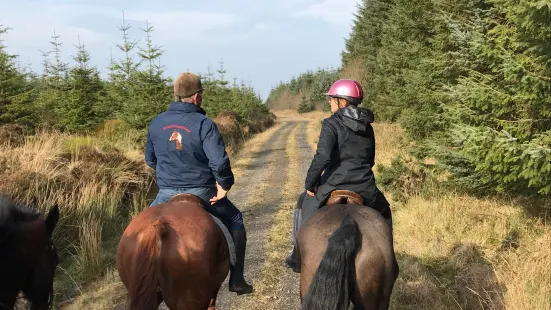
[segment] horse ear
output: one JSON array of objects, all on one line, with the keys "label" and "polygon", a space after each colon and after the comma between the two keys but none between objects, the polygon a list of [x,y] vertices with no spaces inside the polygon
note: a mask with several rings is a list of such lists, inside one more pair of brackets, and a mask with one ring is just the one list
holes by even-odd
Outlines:
[{"label": "horse ear", "polygon": [[47,216],[45,221],[47,228],[48,233],[50,237],[51,237],[54,230],[57,224],[59,217],[59,207],[57,203],[53,206],[52,206]]}]

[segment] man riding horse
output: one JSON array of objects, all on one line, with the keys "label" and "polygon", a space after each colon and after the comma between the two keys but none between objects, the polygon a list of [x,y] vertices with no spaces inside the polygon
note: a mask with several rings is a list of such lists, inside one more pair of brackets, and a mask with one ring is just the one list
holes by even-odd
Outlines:
[{"label": "man riding horse", "polygon": [[323,205],[333,191],[338,190],[347,190],[359,194],[363,200],[364,204],[379,211],[392,227],[391,211],[388,202],[381,191],[376,187],[374,175],[372,169],[375,163],[375,136],[371,124],[374,120],[374,114],[370,109],[357,107],[363,101],[363,91],[361,85],[356,81],[348,79],[342,79],[335,82],[330,88],[328,92],[332,115],[323,121],[316,152],[309,168],[305,182],[305,191],[299,196],[294,214],[294,223],[293,228],[294,242],[293,251],[286,260],[287,266],[298,272],[300,265],[296,253],[296,233],[301,223],[303,223]]},{"label": "man riding horse", "polygon": [[180,75],[174,83],[174,94],[176,101],[171,103],[167,111],[161,113],[152,120],[149,126],[145,151],[145,162],[156,171],[156,179],[159,190],[158,194],[151,206],[167,202],[174,196],[178,194],[192,194],[201,199],[207,211],[221,220],[231,233],[234,241],[236,253],[236,261],[235,266],[231,266],[231,271],[229,283],[229,290],[240,294],[253,292],[253,288],[245,282],[243,275],[246,244],[246,233],[241,212],[226,196],[235,182],[228,155],[225,149],[225,144],[215,123],[206,116],[206,112],[201,108],[203,88],[200,78],[195,74],[187,72]]}]

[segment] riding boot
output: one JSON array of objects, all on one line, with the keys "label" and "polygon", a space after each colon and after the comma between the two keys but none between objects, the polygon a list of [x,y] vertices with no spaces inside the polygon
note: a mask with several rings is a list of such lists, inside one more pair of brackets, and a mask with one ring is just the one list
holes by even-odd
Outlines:
[{"label": "riding boot", "polygon": [[236,261],[235,266],[231,266],[231,270],[229,282],[229,291],[238,293],[238,295],[252,293],[253,287],[245,282],[244,275],[244,264],[246,245],[246,230],[240,231],[233,231],[232,236],[234,241],[236,254]]},{"label": "riding boot", "polygon": [[287,267],[292,269],[295,273],[300,273],[300,262],[298,257],[297,256],[297,233],[300,222],[301,209],[296,209],[294,210],[293,219],[293,248],[291,254],[286,258],[285,263]]}]

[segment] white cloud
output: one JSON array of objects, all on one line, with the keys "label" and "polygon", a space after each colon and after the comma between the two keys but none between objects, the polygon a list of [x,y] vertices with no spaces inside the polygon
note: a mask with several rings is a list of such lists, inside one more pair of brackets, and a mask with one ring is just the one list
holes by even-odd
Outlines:
[{"label": "white cloud", "polygon": [[311,4],[305,9],[291,15],[295,17],[312,17],[319,18],[330,23],[341,26],[349,26],[352,18],[357,9],[358,0],[324,0],[319,3]]},{"label": "white cloud", "polygon": [[278,5],[280,7],[286,9],[292,8],[303,7],[308,4],[319,2],[319,0],[279,0]]},{"label": "white cloud", "polygon": [[68,6],[48,5],[41,5],[39,2],[35,7],[31,8],[23,6],[8,6],[0,5],[0,24],[11,29],[6,36],[6,41],[9,42],[8,46],[35,47],[43,48],[45,44],[47,45],[55,31],[55,34],[60,36],[59,41],[65,45],[76,44],[78,37],[87,44],[92,44],[103,41],[108,35],[85,28],[73,26],[69,24],[68,16],[74,16],[75,13],[72,8]]},{"label": "white cloud", "polygon": [[271,24],[262,23],[260,22],[261,23],[256,23],[254,26],[255,29],[261,31],[267,31],[276,30],[277,28],[275,25]]},{"label": "white cloud", "polygon": [[125,13],[125,19],[142,22],[148,21],[150,25],[154,27],[154,40],[161,43],[172,42],[179,40],[199,39],[210,31],[224,29],[228,28],[235,24],[238,20],[235,15],[224,13],[193,11],[150,12],[148,11],[131,11]]}]

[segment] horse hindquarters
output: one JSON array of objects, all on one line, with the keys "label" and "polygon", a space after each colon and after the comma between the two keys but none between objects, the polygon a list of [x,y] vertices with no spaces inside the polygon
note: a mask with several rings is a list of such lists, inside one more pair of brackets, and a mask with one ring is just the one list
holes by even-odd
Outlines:
[{"label": "horse hindquarters", "polygon": [[351,293],[350,290],[350,281],[351,267],[353,269],[356,252],[361,244],[361,233],[355,220],[348,215],[343,220],[340,227],[329,237],[327,248],[325,253],[319,264],[319,266],[311,281],[306,294],[302,301],[302,309],[307,310],[347,310],[350,302]]},{"label": "horse hindquarters", "polygon": [[394,255],[392,255],[393,259],[392,261],[392,265],[391,269],[389,273],[385,274],[384,280],[383,291],[381,298],[380,304],[378,310],[388,310],[390,306],[391,295],[394,287],[395,281],[397,280],[399,273],[399,267],[396,259]]},{"label": "horse hindquarters", "polygon": [[159,219],[135,235],[129,236],[125,234],[121,240],[117,255],[117,268],[122,281],[125,285],[128,291],[129,304],[129,310],[152,310],[157,309],[160,302],[157,290],[159,283],[159,258],[163,241],[167,231],[166,224]]},{"label": "horse hindquarters", "polygon": [[[226,240],[217,224],[213,222],[209,225],[200,226],[200,231],[190,230],[191,226],[178,226],[177,231],[167,237],[160,262],[162,266],[160,276],[160,285],[166,305],[171,309],[178,310],[199,310],[214,309],[217,294],[229,271],[229,254]],[[184,236],[196,236],[193,238],[188,238]]]}]

